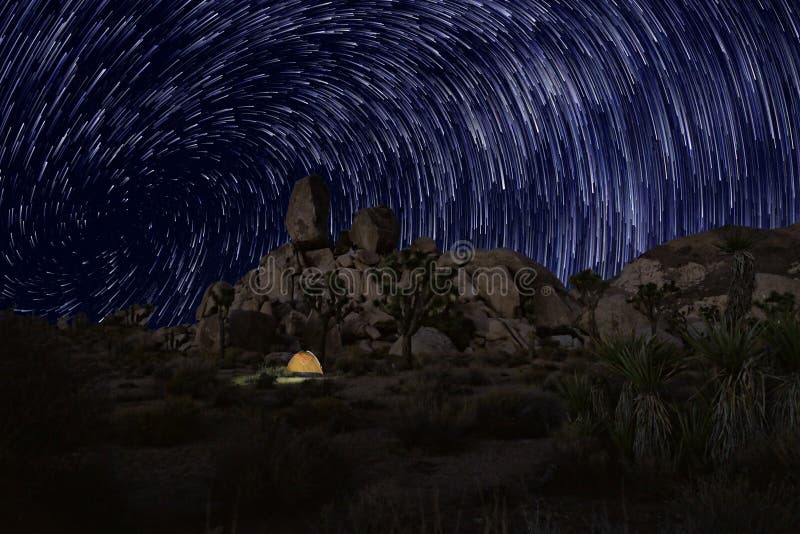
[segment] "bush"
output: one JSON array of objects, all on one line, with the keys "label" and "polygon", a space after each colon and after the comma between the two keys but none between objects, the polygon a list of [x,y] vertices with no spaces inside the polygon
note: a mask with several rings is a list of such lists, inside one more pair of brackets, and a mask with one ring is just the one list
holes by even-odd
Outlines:
[{"label": "bush", "polygon": [[314,514],[332,499],[348,491],[352,470],[352,460],[326,436],[317,432],[299,432],[281,423],[275,423],[266,427],[247,427],[218,448],[213,455],[214,477],[212,488],[212,500],[219,504],[223,514],[229,516],[221,520],[226,524],[239,513],[278,514],[294,514],[299,511],[306,516]]},{"label": "bush", "polygon": [[333,432],[350,431],[355,425],[355,416],[351,407],[347,402],[333,397],[321,397],[313,399],[300,399],[293,404],[286,415],[287,421],[294,426],[303,427],[318,427]]},{"label": "bush", "polygon": [[182,397],[171,397],[154,407],[128,413],[121,415],[118,421],[118,436],[124,445],[137,446],[151,446],[160,447],[177,445],[194,441],[204,436],[206,428],[202,417],[198,408],[190,398]]},{"label": "bush", "polygon": [[0,352],[0,413],[0,456],[25,457],[70,451],[84,445],[89,437],[97,437],[97,428],[103,428],[102,420],[106,415],[107,405],[94,390],[93,375],[90,369],[81,367],[86,363],[61,353],[61,347],[48,324],[34,318],[3,314],[0,318],[0,337],[4,346]]},{"label": "bush", "polygon": [[552,395],[544,392],[534,390],[522,392],[510,392],[500,391],[491,393],[475,400],[476,431],[487,436],[503,439],[536,438],[545,437],[560,426],[564,418],[564,410],[559,399]]},{"label": "bush", "polygon": [[682,531],[697,533],[717,532],[736,533],[767,532],[776,534],[794,532],[800,522],[800,503],[797,499],[796,488],[777,485],[772,485],[760,491],[754,491],[745,479],[716,475],[699,480],[696,484],[686,487],[676,503],[676,508],[683,516]]},{"label": "bush", "polygon": [[453,343],[459,351],[465,350],[470,344],[475,330],[475,326],[472,320],[466,317],[459,311],[448,310],[446,313],[438,314],[427,317],[423,325],[432,327],[445,334]]},{"label": "bush", "polygon": [[411,391],[408,398],[396,406],[394,432],[406,448],[418,448],[441,453],[459,450],[464,446],[464,439],[474,420],[474,413],[466,403],[449,397],[446,392],[434,385],[424,382]]},{"label": "bush", "polygon": [[368,374],[374,369],[375,363],[368,355],[362,354],[349,354],[339,357],[335,362],[334,367],[337,372],[353,376],[362,376]]},{"label": "bush", "polygon": [[165,391],[168,395],[175,396],[189,396],[195,398],[204,398],[210,396],[217,384],[216,375],[216,368],[213,363],[204,360],[196,359],[187,361],[181,364],[165,385]]}]

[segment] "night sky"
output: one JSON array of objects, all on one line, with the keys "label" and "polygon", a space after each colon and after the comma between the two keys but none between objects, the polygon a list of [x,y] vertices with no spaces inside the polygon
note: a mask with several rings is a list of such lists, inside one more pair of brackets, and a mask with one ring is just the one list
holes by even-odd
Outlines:
[{"label": "night sky", "polygon": [[665,240],[730,223],[774,228],[800,219],[800,6],[794,1],[696,0],[331,1],[3,0],[0,13],[0,305],[54,317],[83,310],[95,319],[134,302],[153,302],[158,308],[154,325],[188,321],[205,287],[217,279],[237,280],[265,254],[287,240],[283,221],[293,181],[313,171],[327,178],[332,195],[332,231],[348,227],[354,210],[372,205],[389,204],[401,218],[403,243],[428,234],[444,248],[462,238],[483,246],[510,246],[545,264],[562,279],[589,266],[610,277],[636,255]]}]

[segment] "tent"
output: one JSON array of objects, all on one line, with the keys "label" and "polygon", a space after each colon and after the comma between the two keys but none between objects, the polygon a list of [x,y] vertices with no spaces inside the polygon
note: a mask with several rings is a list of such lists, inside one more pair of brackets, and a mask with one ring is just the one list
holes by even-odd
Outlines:
[{"label": "tent", "polygon": [[287,366],[287,371],[297,373],[302,373],[323,374],[320,362],[312,352],[308,351],[300,351],[295,354],[289,362]]}]

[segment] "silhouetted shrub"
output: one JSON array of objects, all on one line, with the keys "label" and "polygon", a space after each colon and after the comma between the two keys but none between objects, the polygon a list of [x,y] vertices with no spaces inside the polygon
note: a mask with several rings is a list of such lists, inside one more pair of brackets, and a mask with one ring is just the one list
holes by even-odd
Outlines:
[{"label": "silhouetted shrub", "polygon": [[340,373],[352,376],[362,376],[371,372],[375,366],[375,362],[368,355],[362,354],[347,354],[339,357],[335,362],[335,370]]},{"label": "silhouetted shrub", "polygon": [[206,434],[207,429],[199,409],[191,399],[186,397],[170,397],[157,405],[120,415],[117,421],[118,436],[123,445],[144,446],[171,446],[191,442],[201,438]]},{"label": "silhouetted shrub", "polygon": [[211,362],[199,359],[194,359],[182,363],[175,371],[173,375],[167,382],[165,386],[165,391],[168,395],[177,396],[189,396],[195,398],[202,398],[210,396],[216,386],[216,366]]},{"label": "silhouetted shrub", "polygon": [[535,390],[522,392],[514,391],[501,391],[493,392],[475,400],[476,430],[481,434],[502,439],[531,438],[545,437],[560,426],[564,418],[564,409],[558,398],[553,395]]},{"label": "silhouetted shrub", "polygon": [[394,432],[404,446],[408,448],[420,448],[436,452],[447,452],[459,450],[464,446],[465,436],[474,423],[474,414],[470,406],[462,400],[450,396],[445,389],[438,387],[435,382],[422,382],[410,391],[407,398],[396,405],[395,413]]},{"label": "silhouetted shrub", "polygon": [[333,397],[323,397],[311,399],[298,399],[291,407],[286,415],[287,421],[294,426],[303,427],[318,427],[333,432],[338,432],[350,430],[355,426],[355,417],[352,409],[347,402]]},{"label": "silhouetted shrub", "polygon": [[754,490],[746,479],[729,477],[717,474],[700,480],[686,487],[676,503],[676,508],[684,518],[681,531],[695,533],[720,532],[733,533],[769,532],[777,534],[795,532],[800,520],[800,502],[797,498],[796,488],[780,485],[771,485],[766,488]]},{"label": "silhouetted shrub", "polygon": [[264,427],[246,427],[218,448],[213,456],[214,474],[211,499],[218,504],[223,516],[222,523],[229,526],[232,517],[254,513],[260,515],[295,514],[299,511],[310,516],[320,510],[325,504],[348,490],[353,466],[352,459],[327,436],[318,432],[296,431],[284,424],[274,423]]}]

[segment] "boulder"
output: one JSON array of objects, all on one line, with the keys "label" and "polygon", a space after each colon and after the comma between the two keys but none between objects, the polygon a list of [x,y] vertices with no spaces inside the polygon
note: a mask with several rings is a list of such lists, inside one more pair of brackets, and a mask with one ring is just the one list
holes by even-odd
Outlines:
[{"label": "boulder", "polygon": [[313,174],[295,182],[291,195],[285,221],[287,230],[292,242],[299,250],[310,250],[329,246],[329,223],[330,195],[326,185],[320,176]]},{"label": "boulder", "polygon": [[306,319],[304,315],[295,310],[290,310],[281,320],[281,326],[283,331],[290,336],[299,337],[302,335]]},{"label": "boulder", "polygon": [[331,319],[326,332],[323,331],[323,322],[321,317],[316,311],[312,311],[308,316],[303,327],[302,338],[302,344],[305,350],[312,350],[317,356],[321,358],[323,354],[322,347],[323,341],[325,344],[324,356],[327,361],[338,356],[342,350],[341,332],[339,326]]},{"label": "boulder", "polygon": [[400,226],[397,217],[390,208],[382,206],[363,209],[356,213],[351,230],[349,232],[349,237],[353,244],[360,248],[381,254],[386,254],[396,249],[400,235]]},{"label": "boulder", "polygon": [[[458,352],[452,341],[443,333],[431,327],[421,327],[413,336],[411,342],[411,350],[413,355],[446,355]],[[403,337],[401,336],[391,347],[389,353],[393,356],[398,356],[402,355],[402,343]]]},{"label": "boulder", "polygon": [[331,271],[336,268],[336,261],[333,252],[327,248],[317,249],[319,250],[308,251],[304,253],[308,266],[319,269],[324,272]]},{"label": "boulder", "polygon": [[336,258],[336,262],[337,266],[346,268],[350,268],[354,266],[354,262],[353,255],[349,253],[346,253],[341,255]]},{"label": "boulder", "polygon": [[232,310],[228,318],[228,344],[233,347],[262,352],[266,351],[268,346],[273,342],[275,336],[276,322],[273,316],[254,311]]},{"label": "boulder", "polygon": [[338,239],[336,241],[335,246],[333,252],[335,256],[339,256],[348,253],[352,249],[353,245],[352,241],[350,240],[349,231],[345,230],[340,231]]},{"label": "boulder", "polygon": [[234,289],[228,282],[222,281],[218,281],[207,288],[196,311],[195,317],[197,321],[218,314],[218,307],[212,297],[212,294],[220,292],[225,289]]},{"label": "boulder", "polygon": [[260,259],[260,266],[254,277],[249,280],[249,287],[255,294],[265,297],[272,302],[285,303],[294,300],[295,286],[302,270],[298,255],[292,244],[286,244]]},{"label": "boulder", "polygon": [[380,262],[381,258],[379,254],[370,250],[366,249],[360,249],[355,252],[354,259],[355,265],[362,270],[366,269],[368,267],[375,266]]},{"label": "boulder", "polygon": [[494,267],[475,272],[473,280],[479,296],[502,317],[514,318],[521,303],[520,295],[513,278],[507,267],[499,265]]},{"label": "boulder", "polygon": [[431,237],[419,237],[413,241],[410,247],[413,250],[424,253],[429,254],[435,254],[439,252],[437,246],[435,242]]},{"label": "boulder", "polygon": [[386,312],[378,308],[371,307],[364,310],[361,316],[367,324],[377,329],[382,334],[390,334],[396,332],[397,327],[397,323],[395,318]]}]

